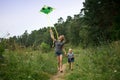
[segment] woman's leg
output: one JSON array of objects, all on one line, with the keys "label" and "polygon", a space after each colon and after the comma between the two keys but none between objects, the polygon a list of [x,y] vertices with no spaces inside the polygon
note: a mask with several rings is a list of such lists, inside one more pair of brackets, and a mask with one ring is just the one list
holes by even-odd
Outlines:
[{"label": "woman's leg", "polygon": [[60,67],[60,71],[62,71],[62,54],[59,56],[59,60],[60,64],[59,63]]},{"label": "woman's leg", "polygon": [[60,56],[57,56],[57,60],[58,64],[57,63],[58,72],[60,69]]}]

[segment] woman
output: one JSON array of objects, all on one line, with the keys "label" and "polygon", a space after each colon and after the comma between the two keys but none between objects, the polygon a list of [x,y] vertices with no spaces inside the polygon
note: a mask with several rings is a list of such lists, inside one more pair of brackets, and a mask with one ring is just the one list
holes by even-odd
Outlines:
[{"label": "woman", "polygon": [[58,38],[58,40],[55,39],[54,36],[52,29],[50,29],[50,35],[53,41],[54,41],[55,47],[55,54],[57,55],[58,67],[58,71],[63,72],[62,67],[62,56],[63,50],[66,55],[65,49],[64,51],[63,47],[65,42],[64,40],[64,38],[65,40],[64,35],[60,35]]}]

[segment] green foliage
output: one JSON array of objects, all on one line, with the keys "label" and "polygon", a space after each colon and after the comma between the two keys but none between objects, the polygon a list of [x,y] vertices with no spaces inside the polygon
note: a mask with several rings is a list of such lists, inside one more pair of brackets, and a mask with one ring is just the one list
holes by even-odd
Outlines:
[{"label": "green foliage", "polygon": [[75,53],[79,53],[75,55],[75,58],[74,69],[71,73],[71,71],[68,71],[66,72],[70,74],[66,76],[66,80],[74,80],[72,79],[77,80],[119,80],[120,78],[120,77],[117,76],[120,75],[120,64],[119,66],[120,62],[120,51],[118,47],[120,47],[120,42],[118,41],[116,42],[114,42],[110,44],[104,44],[100,46],[95,48],[94,46],[92,49],[92,47],[85,49],[78,49],[80,50],[76,49],[75,50],[74,49]]},{"label": "green foliage", "polygon": [[[13,51],[15,52],[11,51],[5,52],[5,59],[6,57],[5,65],[0,65],[0,80],[44,80],[42,79],[46,80],[50,80],[49,79],[53,73],[54,74],[55,74],[57,70],[56,67],[56,61],[53,59],[55,59],[54,55],[50,53],[51,54],[42,54],[38,51],[31,52],[30,50],[27,50],[23,51]],[[49,57],[50,56],[52,57]]]},{"label": "green foliage", "polygon": [[42,42],[40,46],[40,47],[42,51],[42,52],[46,52],[50,51],[50,46],[47,44],[43,42]]},{"label": "green foliage", "polygon": [[[85,2],[83,4],[84,8],[81,10],[84,11],[84,16],[86,24],[90,26],[91,29],[90,32],[91,30],[90,35],[92,40],[98,43],[98,39],[95,39],[96,37],[104,39],[104,41],[107,40],[116,40],[120,39],[120,36],[117,35],[120,35],[120,28],[118,28],[119,23],[117,22],[120,21],[120,10],[118,0],[85,0]],[[116,29],[117,27],[117,31]],[[111,35],[112,33],[112,37]]]},{"label": "green foliage", "polygon": [[4,58],[3,53],[5,51],[5,47],[3,42],[1,43],[0,41],[0,66],[2,62],[3,63],[4,62]]},{"label": "green foliage", "polygon": [[2,55],[5,50],[5,44],[3,40],[1,43],[0,41],[0,55]]},{"label": "green foliage", "polygon": [[0,43],[0,55],[3,53],[5,49],[4,48]]}]

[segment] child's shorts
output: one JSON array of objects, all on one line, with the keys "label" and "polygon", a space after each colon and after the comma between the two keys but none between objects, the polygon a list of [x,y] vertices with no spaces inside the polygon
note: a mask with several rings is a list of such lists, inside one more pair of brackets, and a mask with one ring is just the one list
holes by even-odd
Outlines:
[{"label": "child's shorts", "polygon": [[74,58],[68,58],[68,63],[73,62],[74,62]]}]

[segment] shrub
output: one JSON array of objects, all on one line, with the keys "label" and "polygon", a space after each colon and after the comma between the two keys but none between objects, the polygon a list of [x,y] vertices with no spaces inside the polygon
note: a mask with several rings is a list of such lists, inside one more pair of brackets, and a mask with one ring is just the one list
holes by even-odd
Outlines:
[{"label": "shrub", "polygon": [[[28,52],[24,51],[8,51],[10,52],[5,52],[5,54],[4,55],[7,60],[6,63],[6,65],[0,66],[0,80],[49,80],[49,78],[50,78],[52,74],[55,74],[57,70],[56,66],[55,59],[54,55],[50,53],[51,54],[42,54],[38,51],[26,51]],[[49,57],[50,56],[52,57]]]},{"label": "shrub", "polygon": [[47,44],[43,42],[42,42],[40,46],[40,47],[42,51],[42,52],[46,52],[50,51],[50,46]]},{"label": "shrub", "polygon": [[0,63],[3,63],[4,61],[3,53],[5,50],[4,44],[2,43],[0,43]]},{"label": "shrub", "polygon": [[[78,56],[75,57],[76,59],[74,67],[74,69],[70,74],[66,76],[66,80],[74,80],[72,79],[77,80],[120,80],[120,77],[117,76],[120,75],[120,64],[119,66],[120,62],[120,51],[119,46],[120,48],[120,42],[117,41],[117,42],[110,44],[102,44],[101,46],[83,49],[84,50],[80,49],[79,50],[79,54],[75,54]],[[76,49],[75,52],[77,52]]]},{"label": "shrub", "polygon": [[2,55],[5,49],[4,46],[4,44],[0,43],[0,55]]}]

